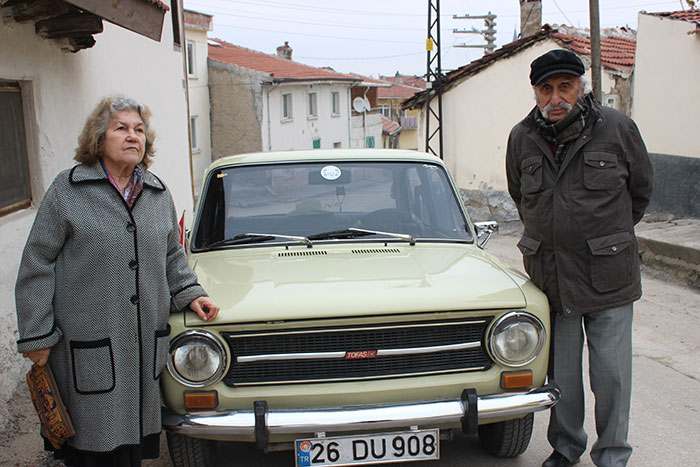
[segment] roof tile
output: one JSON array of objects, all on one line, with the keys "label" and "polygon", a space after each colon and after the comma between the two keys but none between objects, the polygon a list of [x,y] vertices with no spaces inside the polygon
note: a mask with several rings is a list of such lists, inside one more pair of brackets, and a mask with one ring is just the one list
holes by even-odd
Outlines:
[{"label": "roof tile", "polygon": [[337,81],[357,81],[358,79],[351,76],[319,68],[313,67],[296,62],[231,44],[218,39],[209,40],[209,58],[219,62],[235,65],[244,68],[268,74],[276,81],[332,80]]}]

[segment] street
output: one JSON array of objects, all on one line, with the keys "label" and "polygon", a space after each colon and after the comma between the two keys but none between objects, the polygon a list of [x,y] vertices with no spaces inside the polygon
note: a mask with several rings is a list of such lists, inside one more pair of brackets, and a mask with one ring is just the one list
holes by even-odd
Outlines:
[{"label": "street", "polygon": [[[629,465],[643,467],[696,465],[700,449],[697,445],[700,429],[700,350],[700,293],[656,278],[654,273],[643,271],[644,296],[636,303],[633,338],[634,352],[634,370],[630,439],[634,452]],[[535,426],[529,449],[517,459],[495,459],[483,452],[476,437],[455,433],[453,440],[441,442],[441,460],[409,463],[414,467],[499,466],[539,466],[551,451],[546,439],[547,411],[535,414]],[[25,385],[21,385],[9,407],[15,419],[0,436],[0,465],[29,466],[62,466],[44,454],[38,433],[38,424]],[[278,467],[294,465],[292,452],[286,451],[265,454],[248,445],[219,444],[219,466],[255,466]],[[506,264],[521,268],[520,253],[515,246],[518,239],[515,235],[496,234],[485,249],[497,256]],[[592,394],[588,390],[586,429],[589,435],[589,450],[595,439]],[[171,466],[163,436],[160,459],[143,463],[148,467]],[[594,466],[587,451],[581,460],[580,467]]]}]

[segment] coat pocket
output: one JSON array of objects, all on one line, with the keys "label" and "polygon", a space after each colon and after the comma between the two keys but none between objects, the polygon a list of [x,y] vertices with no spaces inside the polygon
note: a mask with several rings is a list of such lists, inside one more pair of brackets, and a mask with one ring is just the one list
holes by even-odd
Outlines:
[{"label": "coat pocket", "polygon": [[521,161],[521,192],[525,194],[534,193],[541,191],[543,184],[543,169],[542,165],[543,161],[543,156],[533,156],[531,157],[527,157]]},{"label": "coat pocket", "polygon": [[115,372],[114,357],[110,337],[101,340],[91,341],[70,341],[70,345],[74,383],[76,392],[83,394],[98,394],[112,391],[115,386]]},{"label": "coat pocket", "polygon": [[523,256],[523,261],[526,271],[534,284],[540,288],[543,286],[543,273],[541,253],[540,251],[541,241],[523,235],[517,245]]},{"label": "coat pocket", "polygon": [[590,267],[591,283],[595,290],[602,293],[613,291],[629,285],[633,278],[632,265],[634,250],[633,246],[634,238],[630,232],[624,231],[586,240],[591,253]]},{"label": "coat pocket", "polygon": [[169,349],[169,336],[171,328],[169,324],[166,329],[155,331],[154,366],[154,378],[157,379],[167,364]]},{"label": "coat pocket", "polygon": [[616,154],[610,152],[596,151],[594,152],[584,152],[583,155],[584,160],[583,175],[584,186],[590,190],[618,190],[622,185],[623,180],[620,173]]}]

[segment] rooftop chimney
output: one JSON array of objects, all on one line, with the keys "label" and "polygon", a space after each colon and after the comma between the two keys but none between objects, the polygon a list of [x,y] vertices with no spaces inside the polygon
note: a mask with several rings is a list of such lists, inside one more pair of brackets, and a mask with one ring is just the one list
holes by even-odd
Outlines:
[{"label": "rooftop chimney", "polygon": [[277,47],[277,55],[281,58],[292,61],[292,54],[293,50],[289,45],[288,41],[285,41],[283,46]]},{"label": "rooftop chimney", "polygon": [[541,29],[542,15],[542,0],[520,0],[520,37],[522,38],[536,33]]}]

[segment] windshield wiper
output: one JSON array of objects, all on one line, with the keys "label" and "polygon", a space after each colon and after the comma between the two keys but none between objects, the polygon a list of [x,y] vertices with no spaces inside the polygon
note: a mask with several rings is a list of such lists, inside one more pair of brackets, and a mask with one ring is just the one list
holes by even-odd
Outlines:
[{"label": "windshield wiper", "polygon": [[416,242],[414,237],[412,235],[406,234],[379,231],[356,228],[348,228],[348,230],[367,234],[368,235],[374,234],[379,235],[383,235],[392,237],[406,241],[412,246],[414,246]]},{"label": "windshield wiper", "polygon": [[222,246],[226,246],[264,242],[272,240],[276,238],[284,238],[300,242],[306,244],[310,249],[313,245],[312,242],[306,237],[279,234],[257,233],[246,233],[237,235],[234,237],[217,241],[208,245],[207,248],[214,248]]},{"label": "windshield wiper", "polygon": [[307,237],[310,240],[316,240],[339,239],[346,239],[370,235],[374,235],[374,232],[366,231],[359,231],[358,229],[348,228],[347,229],[337,230],[314,234]]}]

